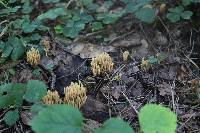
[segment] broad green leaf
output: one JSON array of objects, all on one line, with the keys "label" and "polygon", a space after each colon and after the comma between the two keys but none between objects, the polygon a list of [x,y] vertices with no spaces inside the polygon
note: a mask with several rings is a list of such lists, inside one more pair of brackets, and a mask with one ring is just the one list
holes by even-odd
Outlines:
[{"label": "broad green leaf", "polygon": [[37,68],[32,71],[33,75],[37,77],[40,76],[41,70],[42,69]]},{"label": "broad green leaf", "polygon": [[133,1],[132,3],[126,5],[125,10],[126,13],[133,13],[137,11],[138,11],[141,6],[140,5],[136,5]]},{"label": "broad green leaf", "polygon": [[182,0],[182,4],[185,6],[187,6],[191,4],[192,2],[192,0]]},{"label": "broad green leaf", "polygon": [[40,103],[35,103],[37,104],[33,104],[31,107],[31,113],[34,115],[36,115],[47,106],[43,105],[45,104]]},{"label": "broad green leaf", "polygon": [[0,52],[2,52],[2,51],[6,45],[6,43],[2,41],[0,41]]},{"label": "broad green leaf", "polygon": [[11,126],[14,125],[19,118],[18,109],[17,109],[13,111],[8,111],[5,115],[3,119],[7,125]]},{"label": "broad green leaf", "polygon": [[67,15],[67,12],[63,9],[65,8],[53,8],[55,9],[50,9],[50,10],[38,16],[37,19],[40,20],[48,19],[53,20],[57,18],[59,16]]},{"label": "broad green leaf", "polygon": [[3,50],[2,51],[2,56],[0,57],[5,58],[9,57],[13,49],[14,48],[10,45],[6,44]]},{"label": "broad green leaf", "polygon": [[85,6],[87,10],[94,11],[99,8],[99,5],[98,5],[94,3],[93,4],[93,0],[84,0],[80,1],[81,3],[81,5]]},{"label": "broad green leaf", "polygon": [[142,108],[139,113],[139,121],[141,129],[144,133],[175,133],[176,128],[177,124],[176,125],[177,119],[176,115],[167,108],[160,105],[152,104],[148,104],[143,107]]},{"label": "broad green leaf", "polygon": [[191,19],[191,18],[193,14],[193,12],[191,11],[185,11],[181,13],[181,17],[184,19]]},{"label": "broad green leaf", "polygon": [[21,29],[23,21],[25,20],[23,19],[17,19],[13,21],[12,24],[14,27],[14,29]]},{"label": "broad green leaf", "polygon": [[[75,14],[77,16],[82,23],[88,23],[93,21],[94,20],[92,16],[87,14],[87,13],[79,11]],[[75,19],[74,21],[76,21]]]},{"label": "broad green leaf", "polygon": [[92,30],[94,31],[98,30],[103,29],[103,24],[100,22],[93,22],[92,25]]},{"label": "broad green leaf", "polygon": [[39,41],[41,39],[41,35],[37,33],[33,34],[32,34],[30,38],[32,42],[33,41]]},{"label": "broad green leaf", "polygon": [[33,8],[30,4],[30,0],[25,0],[23,5],[22,8],[22,13],[27,14],[32,13],[30,12],[34,9]]},{"label": "broad green leaf", "polygon": [[8,45],[12,45],[13,49],[12,53],[11,54],[11,59],[14,61],[16,61],[22,57],[23,57],[23,56],[25,52],[25,48],[21,40],[16,37],[11,37],[10,39],[9,37],[8,44]]},{"label": "broad green leaf", "polygon": [[180,17],[181,18],[179,14],[175,13],[169,13],[168,12],[167,17],[171,22],[176,22],[180,21]]},{"label": "broad green leaf", "polygon": [[43,3],[56,3],[60,1],[61,0],[42,0]]},{"label": "broad green leaf", "polygon": [[67,105],[53,105],[41,110],[38,114],[38,115],[34,117],[30,124],[33,130],[37,133],[42,133],[46,132],[51,133],[81,133],[81,128],[83,120],[83,117],[79,110],[71,106]]},{"label": "broad green leaf", "polygon": [[14,84],[11,83],[5,83],[7,84],[2,84],[0,87],[0,93],[2,96],[3,92],[11,91],[10,90],[12,89],[12,85]]},{"label": "broad green leaf", "polygon": [[33,102],[33,103],[41,100],[43,96],[45,96],[47,92],[47,90],[46,86],[42,81],[36,80],[29,80],[27,84],[26,89],[27,89],[25,94],[24,96],[25,100],[27,100],[29,102]]},{"label": "broad green leaf", "polygon": [[102,20],[104,24],[112,24],[116,22],[123,14],[123,12],[117,12],[115,13],[101,13],[96,15],[97,19],[98,20]]},{"label": "broad green leaf", "polygon": [[95,130],[95,133],[134,133],[133,129],[129,126],[129,124],[120,119],[114,118],[110,118],[112,119],[109,119],[103,123],[103,126]]},{"label": "broad green leaf", "polygon": [[10,72],[8,73],[12,75],[12,76],[16,73],[15,69],[11,68],[10,68],[6,71]]},{"label": "broad green leaf", "polygon": [[47,70],[52,71],[54,67],[54,64],[52,63],[48,63],[45,67]]},{"label": "broad green leaf", "polygon": [[148,57],[148,62],[151,64],[157,63],[158,61],[158,60],[155,56],[152,56]]},{"label": "broad green leaf", "polygon": [[84,29],[85,25],[85,24],[80,21],[75,22],[73,21],[69,21],[65,27],[63,29],[63,35],[67,37],[74,38],[78,36],[79,32],[83,29]]},{"label": "broad green leaf", "polygon": [[176,7],[167,9],[170,11],[168,12],[180,14],[184,11],[184,7],[182,6],[178,6]]},{"label": "broad green leaf", "polygon": [[[18,107],[22,105],[24,92],[25,92],[25,85],[20,83],[11,83],[6,85],[0,86],[1,91],[0,102],[0,108],[4,108],[10,106]],[[2,95],[3,93],[2,92],[6,93],[3,95]]]},{"label": "broad green leaf", "polygon": [[58,34],[59,34],[63,33],[63,27],[60,25],[56,25],[54,28],[55,32]]},{"label": "broad green leaf", "polygon": [[136,18],[137,18],[144,22],[151,23],[154,21],[155,17],[155,10],[151,8],[145,7],[146,8],[142,8],[135,13]]},{"label": "broad green leaf", "polygon": [[24,33],[30,33],[34,31],[36,29],[37,25],[35,25],[35,24],[30,22],[29,16],[25,16],[25,17],[22,24],[22,29]]},{"label": "broad green leaf", "polygon": [[9,0],[9,3],[14,3],[18,0]]}]

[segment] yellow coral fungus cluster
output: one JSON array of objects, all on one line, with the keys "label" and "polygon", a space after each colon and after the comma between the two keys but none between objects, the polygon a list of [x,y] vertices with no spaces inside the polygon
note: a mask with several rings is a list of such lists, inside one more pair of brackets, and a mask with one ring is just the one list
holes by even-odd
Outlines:
[{"label": "yellow coral fungus cluster", "polygon": [[148,60],[146,60],[143,58],[142,57],[142,61],[140,65],[142,70],[144,71],[148,71],[149,70],[151,66]]},{"label": "yellow coral fungus cluster", "polygon": [[61,100],[57,91],[52,91],[48,90],[47,95],[42,98],[43,103],[49,105],[62,103],[62,100]]},{"label": "yellow coral fungus cluster", "polygon": [[86,88],[81,84],[83,83],[74,83],[72,82],[70,86],[64,88],[64,91],[65,95],[64,100],[63,100],[65,104],[68,104],[73,106],[79,108],[84,104],[87,98],[86,93]]},{"label": "yellow coral fungus cluster", "polygon": [[108,55],[110,54],[108,54],[104,52],[104,53],[101,54],[95,58],[92,58],[91,64],[91,68],[94,76],[101,75],[101,74],[105,74],[112,71],[113,69],[113,65],[114,65],[110,56]]},{"label": "yellow coral fungus cluster", "polygon": [[41,42],[43,46],[44,44],[44,49],[47,57],[50,50],[50,42],[48,40],[44,39],[45,40],[41,40],[43,41]]},{"label": "yellow coral fungus cluster", "polygon": [[130,51],[124,51],[122,55],[123,59],[123,61],[127,61],[130,53],[128,52]]},{"label": "yellow coral fungus cluster", "polygon": [[32,65],[38,65],[40,60],[40,54],[38,50],[34,48],[30,48],[32,49],[28,51],[27,54],[27,62]]}]

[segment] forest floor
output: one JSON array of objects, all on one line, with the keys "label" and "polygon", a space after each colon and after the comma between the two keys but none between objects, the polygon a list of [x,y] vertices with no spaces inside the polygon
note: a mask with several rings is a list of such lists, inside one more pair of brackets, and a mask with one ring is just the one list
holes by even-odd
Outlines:
[{"label": "forest floor", "polygon": [[[137,113],[144,104],[151,103],[161,104],[169,108],[178,115],[178,122],[177,133],[198,133],[200,128],[200,96],[196,95],[200,92],[200,87],[199,83],[200,77],[199,71],[200,63],[200,29],[191,22],[181,22],[177,24],[173,24],[161,21],[163,19],[158,19],[155,23],[150,25],[141,23],[133,18],[124,18],[113,25],[102,31],[84,35],[72,41],[68,39],[57,36],[50,32],[43,34],[43,38],[49,41],[51,48],[47,56],[42,56],[37,69],[29,65],[25,60],[21,60],[14,64],[14,68],[16,69],[16,73],[11,77],[10,81],[16,83],[24,83],[31,79],[39,79],[45,82],[50,90],[57,90],[60,96],[64,96],[63,88],[67,86],[72,82],[76,82],[81,81],[87,89],[87,100],[80,110],[86,118],[86,123],[91,126],[95,127],[112,116],[119,116],[125,120],[139,132],[139,127]],[[102,76],[95,77],[92,73],[90,64],[91,58],[103,52],[107,52],[112,58],[114,64],[114,68],[112,72]],[[32,132],[25,122],[21,119],[14,127],[8,127],[4,124],[0,126],[0,132],[2,129],[5,133],[16,132]],[[102,45],[98,42],[97,35],[107,33],[109,42],[105,45]],[[124,51],[129,51],[129,55],[128,60],[124,61],[122,55]],[[145,66],[147,70],[142,69],[145,59],[150,62],[150,66]],[[23,110],[20,115],[31,113]],[[51,69],[45,68],[50,64]],[[7,69],[8,65],[0,69]]]}]

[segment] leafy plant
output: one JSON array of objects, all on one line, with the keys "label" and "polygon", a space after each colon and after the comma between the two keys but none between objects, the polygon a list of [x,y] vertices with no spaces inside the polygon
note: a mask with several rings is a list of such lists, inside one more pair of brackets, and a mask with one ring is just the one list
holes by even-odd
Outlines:
[{"label": "leafy plant", "polygon": [[121,132],[130,133],[134,133],[133,129],[126,123],[122,120],[117,118],[111,118],[106,121],[104,123],[102,127],[98,129],[96,129],[95,133],[123,133]]},{"label": "leafy plant", "polygon": [[[37,116],[34,117],[30,124],[33,130],[37,133],[41,133],[45,132],[54,133],[58,132],[61,133],[81,133],[81,129],[83,124],[83,117],[81,113],[78,109],[73,107],[69,105],[52,105],[40,111]],[[133,129],[126,123],[120,119],[116,118],[111,118],[104,123],[102,127],[95,130],[94,132],[97,133],[120,133],[124,132],[129,133],[134,133]]]},{"label": "leafy plant", "polygon": [[4,116],[3,120],[5,121],[7,125],[12,126],[14,123],[15,125],[15,123],[19,118],[18,110],[17,109],[13,111],[8,111]]},{"label": "leafy plant", "polygon": [[169,8],[168,10],[169,12],[166,17],[172,22],[177,22],[181,20],[182,19],[188,20],[191,19],[191,18],[193,14],[193,12],[188,10],[185,10],[185,7],[189,5],[193,2],[195,1],[192,0],[182,0],[181,4],[178,6],[172,7],[174,8]]},{"label": "leafy plant", "polygon": [[[30,124],[33,130],[37,133],[42,133],[48,131],[49,133],[53,133],[57,132],[62,133],[81,133],[81,129],[84,124],[83,121],[84,118],[78,109],[73,107],[69,105],[63,105],[59,104],[59,105],[55,104],[47,107],[46,108],[41,110],[33,119]],[[157,132],[162,133],[175,133],[177,119],[175,114],[173,113],[167,108],[160,105],[152,104],[148,104],[143,107],[142,108],[139,113],[139,120],[141,128],[141,130],[145,133],[155,133]],[[134,131],[127,123],[122,120],[118,118],[111,118],[106,121],[105,121],[101,127],[96,129],[92,129],[92,132],[97,133],[123,133],[121,132],[130,133],[134,133]],[[38,107],[39,106],[36,106],[36,111]]]},{"label": "leafy plant", "polygon": [[34,118],[31,122],[32,129],[37,133],[42,133],[46,132],[53,133],[59,132],[60,133],[81,133],[81,126],[83,121],[83,117],[81,113],[75,108],[71,106],[65,105],[54,105],[46,108],[39,112],[40,113],[36,116]]},{"label": "leafy plant", "polygon": [[13,111],[9,111],[5,114],[4,119],[5,122],[10,126],[14,124],[18,119],[18,110],[22,105],[24,100],[35,103],[41,100],[41,98],[45,95],[47,90],[45,85],[42,81],[34,80],[29,80],[27,84],[17,83],[12,83],[4,84],[0,86],[0,109],[11,107],[16,109]]},{"label": "leafy plant", "polygon": [[2,53],[1,57],[3,58],[7,58],[9,57],[14,61],[15,61],[21,58],[21,56],[22,58],[25,52],[25,47],[20,39],[16,37],[10,37],[6,43],[2,43],[1,46],[2,44],[1,50],[2,48]]},{"label": "leafy plant", "polygon": [[176,115],[167,108],[164,107],[160,105],[152,104],[148,104],[143,107],[142,108],[139,113],[139,121],[141,128],[144,133],[157,133],[155,132],[164,133],[175,133],[176,127],[177,118]]},{"label": "leafy plant", "polygon": [[26,86],[26,94],[25,92],[24,97],[28,102],[32,102],[34,103],[39,101],[43,98],[42,97],[46,95],[47,91],[46,85],[42,82],[37,80],[29,80]]},{"label": "leafy plant", "polygon": [[185,11],[183,6],[176,6],[178,7],[171,8],[169,9],[169,13],[167,14],[167,18],[172,22],[176,22],[181,20],[181,18],[184,19],[190,19],[193,14],[193,12],[189,11]]}]

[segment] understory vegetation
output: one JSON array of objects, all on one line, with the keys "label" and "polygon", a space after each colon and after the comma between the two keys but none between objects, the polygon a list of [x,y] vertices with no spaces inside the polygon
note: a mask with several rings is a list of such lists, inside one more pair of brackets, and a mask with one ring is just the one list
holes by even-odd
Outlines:
[{"label": "understory vegetation", "polygon": [[46,133],[137,133],[200,133],[200,128],[200,50],[200,0],[171,0],[167,1],[161,0],[66,0],[0,0],[0,98],[0,132],[11,133],[22,133],[27,132]]}]

